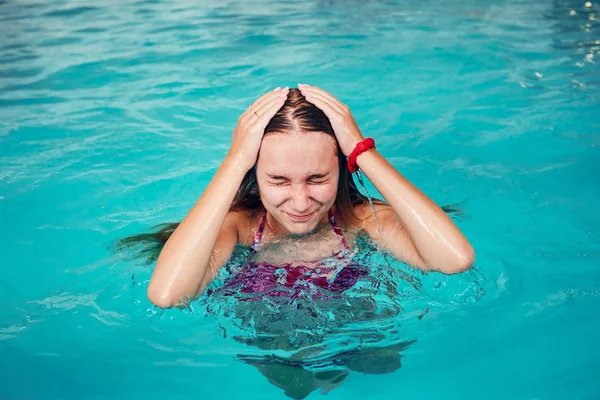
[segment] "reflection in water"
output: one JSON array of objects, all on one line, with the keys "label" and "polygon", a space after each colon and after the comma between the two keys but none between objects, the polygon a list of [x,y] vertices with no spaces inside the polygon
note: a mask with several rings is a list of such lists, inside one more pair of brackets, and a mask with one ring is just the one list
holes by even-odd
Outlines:
[{"label": "reflection in water", "polygon": [[[238,359],[257,368],[273,385],[283,389],[286,395],[295,399],[301,399],[317,389],[327,392],[342,384],[350,371],[372,374],[382,374],[397,371],[401,365],[401,352],[415,341],[402,341],[397,337],[400,333],[398,324],[394,324],[393,320],[401,311],[399,307],[386,307],[365,296],[348,296],[344,298],[328,298],[327,303],[308,297],[291,300],[283,298],[278,302],[270,299],[271,305],[257,304],[256,308],[246,303],[236,310],[239,321],[247,327],[252,326],[254,333],[248,336],[233,336],[236,341],[260,350],[260,354],[238,354]],[[274,304],[277,312],[272,311]]]},{"label": "reflection in water", "polygon": [[[553,47],[560,51],[568,51],[576,63],[576,67],[583,68],[596,64],[600,55],[600,18],[598,18],[600,7],[597,2],[585,1],[564,0],[560,1],[555,0],[551,9],[544,17],[548,20],[553,22],[552,27],[555,32],[553,39]],[[580,71],[575,75],[593,75],[598,76],[598,69],[592,70]],[[587,83],[599,84],[598,80]]]},{"label": "reflection in water", "polygon": [[[272,275],[282,277],[268,285],[246,285],[247,280],[271,278],[245,273],[244,268],[257,266],[248,262],[253,254],[248,248],[239,246],[235,250],[231,260],[219,273],[204,295],[188,307],[192,315],[201,318],[204,326],[218,326],[217,330],[229,343],[225,344],[226,354],[255,368],[273,385],[280,389],[290,398],[301,399],[318,390],[328,392],[343,384],[350,373],[379,374],[392,373],[400,369],[407,349],[420,338],[428,321],[421,321],[431,308],[437,315],[468,303],[478,302],[484,294],[485,278],[477,273],[476,269],[462,275],[423,274],[400,263],[385,252],[378,251],[366,237],[358,235],[349,265],[364,272],[355,283],[341,291],[334,285],[322,285],[320,280],[298,278],[291,281],[285,278],[290,271],[282,268],[271,271]],[[336,265],[340,259],[334,257],[320,261],[324,265]],[[243,292],[241,288],[259,288],[253,292]],[[141,278],[137,275],[129,277],[134,283]],[[335,274],[329,278],[334,282],[340,275]]]},{"label": "reflection in water", "polygon": [[[281,280],[250,273],[245,269],[260,269],[260,263],[247,262],[253,254],[246,248],[237,247],[230,261],[197,304],[206,307],[207,316],[214,316],[224,337],[233,339],[244,347],[236,352],[236,359],[254,367],[272,384],[282,389],[289,398],[302,399],[317,389],[327,393],[341,385],[352,371],[367,374],[383,374],[395,372],[401,367],[402,353],[416,340],[410,326],[419,322],[432,306],[443,308],[451,304],[478,301],[484,292],[475,271],[457,278],[439,274],[424,275],[404,266],[386,253],[377,250],[365,236],[358,235],[349,263],[342,266],[363,271],[356,281],[340,290],[334,285],[325,285],[318,279],[305,279],[302,273],[290,281],[287,277],[291,273],[289,265],[268,272]],[[321,260],[323,266],[348,260],[333,257]],[[329,278],[334,282],[340,275],[335,274]],[[263,284],[266,279],[270,285]]]},{"label": "reflection in water", "polygon": [[[330,391],[342,384],[351,371],[369,374],[381,374],[394,372],[401,367],[401,352],[416,340],[403,339],[398,318],[403,310],[400,300],[421,291],[421,285],[418,278],[397,267],[384,268],[386,259],[377,251],[365,251],[353,257],[353,263],[367,272],[356,284],[341,293],[330,292],[327,287],[298,279],[293,288],[282,286],[271,288],[270,292],[254,294],[250,302],[245,294],[232,292],[232,283],[239,282],[235,277],[244,276],[238,271],[220,287],[212,288],[206,302],[211,304],[210,311],[225,316],[232,325],[222,330],[237,342],[248,346],[248,350],[238,353],[237,359],[255,367],[272,384],[282,389],[287,396],[296,399],[303,399],[315,390]],[[288,292],[294,295],[284,296]]]},{"label": "reflection in water", "polygon": [[[285,394],[294,399],[303,399],[315,390],[320,389],[325,393],[337,387],[343,383],[350,371],[354,371],[369,374],[382,374],[394,372],[401,367],[401,352],[414,342],[414,340],[388,346],[361,348],[340,352],[327,358],[312,362],[303,361],[301,355],[287,358],[274,355],[256,356],[237,355],[239,359],[255,367],[274,385],[284,390]],[[328,365],[324,369],[322,365]]]}]

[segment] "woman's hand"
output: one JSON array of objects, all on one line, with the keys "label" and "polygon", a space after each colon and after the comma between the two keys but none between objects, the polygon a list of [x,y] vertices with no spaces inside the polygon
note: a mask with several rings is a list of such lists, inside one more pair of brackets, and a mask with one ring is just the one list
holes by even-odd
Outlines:
[{"label": "woman's hand", "polygon": [[353,117],[348,107],[333,96],[327,92],[317,87],[303,84],[298,84],[299,89],[307,101],[308,101],[323,111],[328,118],[333,128],[340,147],[344,155],[347,156],[352,152],[358,143],[365,140]]},{"label": "woman's hand", "polygon": [[289,91],[288,87],[282,89],[279,87],[262,96],[253,103],[249,107],[240,117],[237,125],[233,133],[232,144],[228,156],[238,161],[240,166],[248,170],[252,168],[256,162],[265,128],[273,117],[276,114],[286,101]]}]

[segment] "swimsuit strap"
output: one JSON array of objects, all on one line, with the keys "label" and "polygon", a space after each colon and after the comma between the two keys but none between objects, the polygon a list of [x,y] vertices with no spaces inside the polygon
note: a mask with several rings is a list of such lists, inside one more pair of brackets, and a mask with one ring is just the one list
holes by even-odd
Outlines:
[{"label": "swimsuit strap", "polygon": [[260,243],[262,238],[265,225],[266,222],[267,210],[265,209],[262,216],[261,222],[257,231],[256,235],[254,239],[254,242],[252,246],[252,250],[257,251],[258,251],[258,247]]},{"label": "swimsuit strap", "polygon": [[[262,215],[261,222],[258,229],[252,246],[252,250],[257,251],[262,238],[267,216],[267,211],[265,210]],[[336,224],[333,214],[330,209],[328,213],[328,218],[331,225],[333,229],[345,250],[349,250],[346,242],[342,234],[341,228]]]},{"label": "swimsuit strap", "polygon": [[342,234],[341,228],[336,224],[333,214],[331,210],[329,210],[328,215],[329,221],[333,229],[345,250],[349,250],[349,249],[345,240]]}]

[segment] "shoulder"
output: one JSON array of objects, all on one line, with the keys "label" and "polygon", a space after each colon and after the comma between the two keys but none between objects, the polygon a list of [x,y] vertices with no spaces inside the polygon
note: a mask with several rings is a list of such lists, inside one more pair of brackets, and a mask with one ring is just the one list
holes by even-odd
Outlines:
[{"label": "shoulder", "polygon": [[372,208],[368,202],[354,205],[354,213],[358,219],[358,227],[364,228],[364,226],[375,222],[375,217],[379,218],[381,217],[385,218],[389,216],[395,216],[395,212],[393,211],[392,207],[385,203],[381,201],[374,201]]},{"label": "shoulder", "polygon": [[368,203],[354,205],[354,213],[358,219],[357,223],[357,227],[366,232],[372,239],[376,240],[380,239],[381,231],[386,229],[390,223],[397,225],[398,223],[398,218],[391,206],[381,201],[374,201],[373,206]]},{"label": "shoulder", "polygon": [[260,222],[262,215],[262,211],[243,210],[239,211],[229,211],[224,221],[223,228],[234,229],[237,234],[239,244],[247,246],[251,246],[253,243],[257,228]]}]

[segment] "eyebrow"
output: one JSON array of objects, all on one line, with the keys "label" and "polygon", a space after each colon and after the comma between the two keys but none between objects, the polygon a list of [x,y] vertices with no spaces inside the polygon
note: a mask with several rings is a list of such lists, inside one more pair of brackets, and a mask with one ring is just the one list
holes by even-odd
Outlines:
[{"label": "eyebrow", "polygon": [[[308,179],[321,179],[326,177],[330,174],[329,173],[326,173],[322,174],[313,174],[308,177]],[[277,180],[290,180],[287,177],[279,175],[272,175],[267,173],[267,176],[272,179]]]}]

